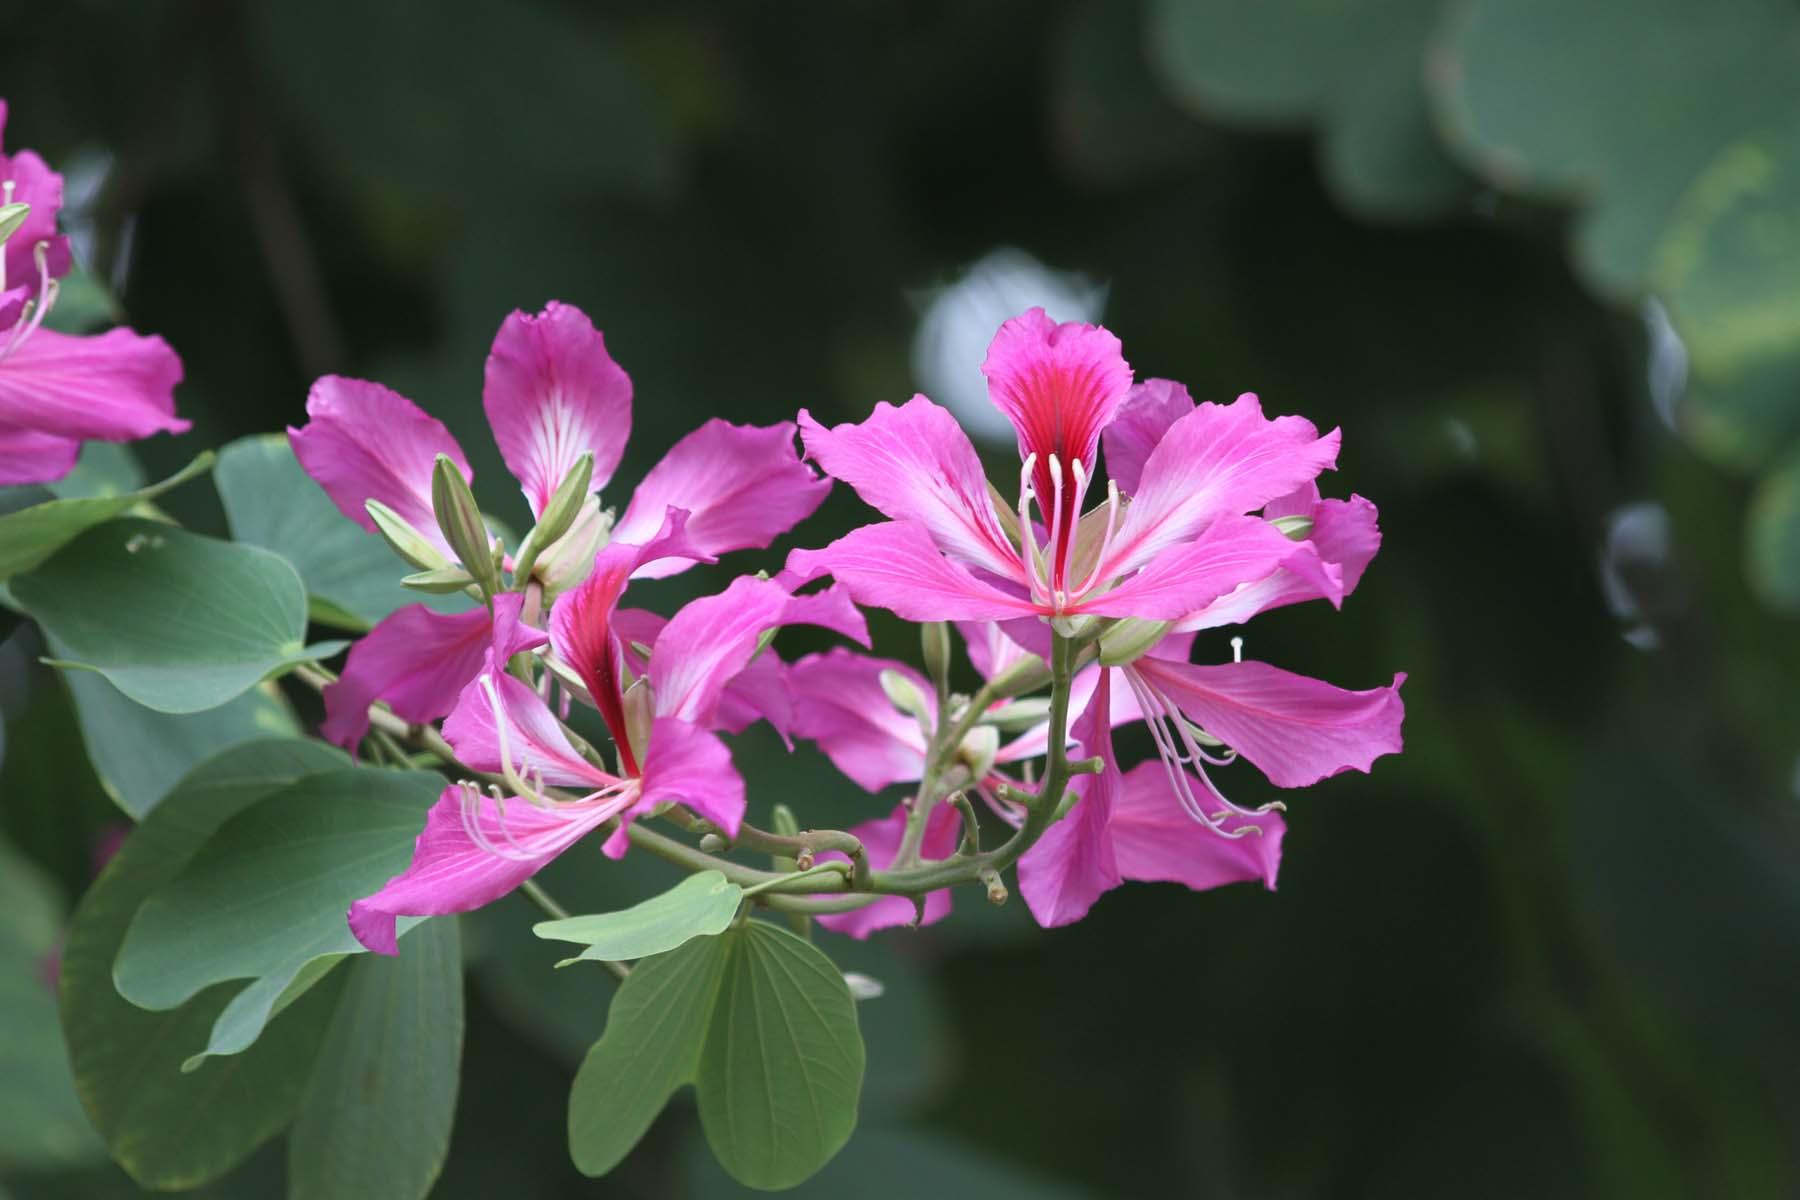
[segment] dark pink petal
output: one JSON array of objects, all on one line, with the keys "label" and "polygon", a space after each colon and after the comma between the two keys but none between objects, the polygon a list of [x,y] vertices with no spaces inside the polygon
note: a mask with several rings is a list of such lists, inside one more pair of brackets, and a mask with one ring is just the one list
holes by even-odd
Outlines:
[{"label": "dark pink petal", "polygon": [[1019,889],[1037,922],[1047,928],[1073,923],[1085,916],[1099,896],[1122,882],[1107,829],[1121,782],[1111,743],[1111,670],[1101,671],[1093,697],[1073,731],[1085,755],[1099,755],[1105,762],[1101,774],[1082,776],[1075,786],[1082,796],[1071,812],[1050,827],[1018,863]]},{"label": "dark pink petal", "polygon": [[477,771],[493,774],[503,772],[509,763],[517,777],[550,785],[599,789],[618,783],[617,779],[580,756],[539,694],[490,659],[487,668],[464,688],[442,729],[459,762]]},{"label": "dark pink petal", "polygon": [[1308,551],[1261,518],[1224,514],[1217,516],[1190,541],[1165,547],[1143,570],[1112,589],[1076,606],[1078,611],[1109,616],[1174,621],[1190,615],[1244,583],[1259,580]]},{"label": "dark pink petal", "polygon": [[657,714],[707,726],[713,721],[725,687],[750,663],[765,630],[793,624],[808,624],[830,629],[867,645],[867,625],[843,588],[834,587],[816,595],[794,596],[772,581],[740,576],[724,592],[688,603],[675,615],[658,635],[649,664],[649,678],[654,691]]},{"label": "dark pink petal", "polygon": [[[62,176],[51,169],[38,154],[30,150],[21,150],[9,156],[0,153],[0,183],[13,182],[12,202],[29,204],[31,210],[25,221],[4,244],[6,282],[10,286],[25,286],[35,296],[40,283],[34,249],[41,243],[51,243],[56,258],[48,264],[50,276],[57,277],[66,273],[70,266],[65,239],[58,234],[58,214],[63,202],[64,184]],[[0,129],[4,124],[4,112],[0,110]]]},{"label": "dark pink petal", "polygon": [[[1232,820],[1234,829],[1253,824],[1264,832],[1227,839],[1188,816],[1172,789],[1163,763],[1154,760],[1140,764],[1125,774],[1115,801],[1109,827],[1115,860],[1122,878],[1140,882],[1176,882],[1198,891],[1236,882],[1261,880],[1270,891],[1275,889],[1285,825],[1278,813],[1272,812]],[[1192,791],[1204,795],[1204,785],[1194,783]]]},{"label": "dark pink petal", "polygon": [[[327,740],[352,750],[368,732],[370,703],[385,700],[397,715],[412,723],[429,722],[450,713],[463,689],[481,670],[492,644],[490,616],[485,607],[458,614],[441,614],[420,603],[394,611],[351,647],[341,679],[323,690],[326,718],[319,733]],[[515,614],[519,597],[510,598]],[[509,597],[498,597],[495,604],[502,605]]]},{"label": "dark pink petal", "polygon": [[[1094,472],[1098,439],[1125,399],[1133,378],[1118,339],[1102,327],[1077,323],[1056,324],[1040,307],[1004,322],[990,344],[982,370],[988,381],[990,399],[1014,424],[1021,458],[1036,453],[1034,484],[1041,504],[1049,506],[1054,491],[1049,459],[1054,454],[1065,472],[1078,460],[1091,478]],[[1065,504],[1073,504],[1072,475],[1064,474]]]},{"label": "dark pink petal", "polygon": [[[768,722],[792,750],[793,704],[789,693],[786,666],[772,648],[766,650],[729,682],[721,698],[711,726],[714,730],[738,734],[760,719]],[[636,675],[646,674],[649,657],[636,649],[652,647],[668,619],[646,610],[620,608],[614,613],[612,627],[623,648],[625,662]]]},{"label": "dark pink petal", "polygon": [[[463,791],[452,784],[430,809],[410,866],[374,894],[354,902],[347,913],[351,933],[370,950],[387,956],[397,954],[396,917],[467,913],[508,894],[609,816],[604,807],[571,805],[546,810],[514,797],[502,805],[491,797],[481,796],[478,810],[465,816]],[[471,839],[467,827],[476,822],[488,846]]]},{"label": "dark pink petal", "polygon": [[1311,422],[1299,417],[1264,418],[1257,397],[1247,393],[1228,407],[1207,403],[1173,423],[1145,462],[1137,490],[1108,556],[1102,576],[1118,576],[1148,563],[1168,547],[1188,541],[1220,515],[1238,515],[1262,508],[1269,501],[1286,495],[1334,465],[1340,436],[1336,430],[1320,438]]},{"label": "dark pink petal", "polygon": [[1397,674],[1391,686],[1362,691],[1348,691],[1256,661],[1210,665],[1176,663],[1148,656],[1131,667],[1179,706],[1183,714],[1256,765],[1279,787],[1300,787],[1352,768],[1366,772],[1377,757],[1401,751],[1404,708],[1398,690],[1405,677]]},{"label": "dark pink petal", "polygon": [[1039,657],[1011,638],[999,623],[988,621],[957,621],[957,629],[963,638],[971,663],[983,679],[991,679],[1026,658]]},{"label": "dark pink petal", "polygon": [[473,479],[465,457],[446,427],[400,394],[378,383],[328,375],[315,382],[307,398],[308,425],[288,429],[289,441],[300,464],[346,516],[372,533],[377,527],[364,506],[371,498],[389,507],[450,558],[456,557],[439,531],[432,506],[432,476],[438,454],[448,455],[458,466],[465,479]]},{"label": "dark pink petal", "polygon": [[183,376],[181,360],[160,337],[145,337],[123,328],[92,336],[71,336],[40,328],[0,362],[0,424],[71,438],[125,441],[163,432],[181,433],[191,424],[175,416],[173,390]]},{"label": "dark pink petal", "polygon": [[653,722],[641,781],[642,791],[638,800],[621,815],[619,825],[604,844],[604,852],[613,859],[621,858],[629,847],[628,825],[634,818],[670,802],[680,803],[712,821],[729,837],[737,836],[746,806],[744,782],[732,763],[728,747],[714,734],[678,718],[659,717]]},{"label": "dark pink petal", "polygon": [[[1312,530],[1303,543],[1311,552],[1298,551],[1279,570],[1259,581],[1244,584],[1179,622],[1179,630],[1200,630],[1240,622],[1269,609],[1320,598],[1338,603],[1353,590],[1381,544],[1376,507],[1358,495],[1347,501],[1327,500],[1314,502],[1306,513],[1315,521]],[[1265,509],[1265,516],[1291,515],[1271,507]],[[1321,571],[1321,565],[1335,568],[1331,573]]]},{"label": "dark pink petal", "polygon": [[1104,461],[1109,478],[1129,497],[1138,491],[1144,464],[1160,440],[1175,422],[1192,411],[1195,405],[1184,385],[1167,379],[1151,379],[1133,386],[1112,421],[1103,432]]},{"label": "dark pink petal", "polygon": [[[997,763],[1015,762],[1044,755],[1048,749],[1049,724],[1047,720],[1025,730],[1017,738],[1001,747],[996,757]],[[1095,664],[1078,671],[1071,683],[1069,710],[1072,714],[1086,714],[1104,669]],[[1109,721],[1112,729],[1142,719],[1142,713],[1135,695],[1129,687],[1109,687]]]},{"label": "dark pink petal", "polygon": [[804,409],[798,417],[806,453],[831,476],[850,484],[864,501],[894,520],[918,522],[944,553],[1004,578],[1024,580],[1018,552],[1006,538],[992,504],[988,483],[975,450],[952,415],[923,396],[916,396],[900,408],[882,401],[864,422],[824,429]]},{"label": "dark pink petal", "polygon": [[868,792],[876,792],[893,783],[920,779],[928,746],[917,719],[896,709],[880,683],[881,671],[892,670],[915,684],[931,710],[935,710],[935,690],[919,673],[897,661],[867,657],[839,647],[825,653],[809,655],[792,664],[787,676],[793,703],[795,736],[816,742],[839,770]]},{"label": "dark pink petal", "polygon": [[0,486],[54,482],[64,477],[73,469],[81,448],[81,440],[7,426],[0,426]]},{"label": "dark pink petal", "polygon": [[629,378],[607,352],[603,336],[580,309],[553,301],[536,317],[517,310],[502,323],[487,359],[482,403],[506,466],[520,482],[534,516],[541,515],[545,505],[581,454],[592,451],[594,458],[590,489],[597,492],[609,481],[622,456],[630,432],[632,388]]},{"label": "dark pink petal", "polygon": [[628,774],[638,768],[629,743],[622,697],[621,645],[612,625],[616,607],[634,569],[642,559],[641,548],[613,541],[597,554],[593,570],[581,584],[558,597],[551,610],[549,623],[555,654],[577,672],[620,751]]},{"label": "dark pink petal", "polygon": [[939,552],[925,526],[915,521],[889,521],[859,528],[819,550],[793,550],[787,560],[787,577],[807,581],[828,573],[848,587],[857,603],[885,608],[910,621],[955,620],[995,620],[1037,614],[1037,607],[1022,596],[1012,595],[975,577],[968,570]]},{"label": "dark pink petal", "polygon": [[[785,422],[765,427],[735,425],[714,418],[683,438],[643,479],[613,534],[614,539],[640,543],[655,533],[669,507],[687,511],[686,537],[693,546],[713,556],[731,551],[764,547],[814,512],[831,487],[800,460],[794,448],[795,425]],[[669,557],[646,562],[635,571],[636,577],[661,578],[687,569],[692,559]]]},{"label": "dark pink petal", "polygon": [[[850,912],[818,915],[817,922],[826,929],[862,940],[880,929],[932,924],[948,916],[952,908],[951,891],[947,888],[926,893],[922,916],[911,898],[889,895]],[[849,831],[861,841],[872,868],[885,869],[892,864],[904,834],[909,808],[902,802],[887,816],[858,824]],[[921,861],[932,862],[948,859],[959,847],[962,829],[960,815],[952,805],[940,803],[929,815],[920,849]],[[843,854],[827,853],[818,858],[847,861]]]}]

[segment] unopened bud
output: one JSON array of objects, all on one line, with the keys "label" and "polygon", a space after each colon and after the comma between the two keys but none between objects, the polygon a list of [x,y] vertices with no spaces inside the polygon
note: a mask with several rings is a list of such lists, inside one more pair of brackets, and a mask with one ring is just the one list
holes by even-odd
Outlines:
[{"label": "unopened bud", "polygon": [[28,204],[15,202],[15,203],[0,204],[0,242],[4,242],[23,225],[29,216],[31,210]]},{"label": "unopened bud", "polygon": [[431,594],[449,594],[461,591],[475,583],[473,577],[460,566],[448,565],[438,569],[421,572],[402,578],[401,585],[410,589]]},{"label": "unopened bud", "polygon": [[365,509],[376,525],[379,532],[398,556],[411,565],[423,571],[436,571],[453,565],[434,544],[396,512],[378,500],[370,499],[365,502]]},{"label": "unopened bud", "polygon": [[499,591],[499,578],[494,566],[493,548],[484,520],[466,480],[455,462],[441,453],[437,457],[433,475],[432,498],[434,514],[448,544],[485,593],[490,596]]},{"label": "unopened bud", "polygon": [[1099,661],[1105,666],[1114,667],[1126,665],[1140,658],[1161,641],[1168,631],[1170,623],[1136,618],[1126,618],[1109,629],[1101,636]]},{"label": "unopened bud", "polygon": [[1017,732],[1047,721],[1050,713],[1050,700],[1043,697],[1032,697],[1012,701],[981,715],[980,722],[1008,732]]},{"label": "unopened bud", "polygon": [[581,504],[571,524],[561,537],[541,550],[531,570],[543,584],[549,597],[575,588],[591,574],[596,556],[608,541],[612,525],[612,514],[601,509],[597,498],[590,495]]},{"label": "unopened bud", "polygon": [[721,835],[716,833],[710,833],[703,836],[699,843],[699,847],[703,852],[716,854],[730,849],[730,842]]},{"label": "unopened bud", "polygon": [[924,623],[921,627],[922,656],[927,676],[934,682],[940,695],[947,693],[951,658],[951,643],[947,624],[941,621]]},{"label": "unopened bud", "polygon": [[1292,540],[1304,540],[1314,529],[1314,519],[1310,516],[1296,514],[1274,518],[1270,522],[1274,527]]},{"label": "unopened bud", "polygon": [[581,455],[548,501],[536,524],[527,534],[520,547],[516,562],[516,576],[522,580],[529,577],[539,555],[564,535],[575,522],[588,498],[593,466],[593,455],[590,450]]},{"label": "unopened bud", "polygon": [[984,780],[993,766],[1000,744],[999,729],[989,725],[978,725],[966,735],[957,752],[957,758],[968,767],[971,779]]},{"label": "unopened bud", "polygon": [[879,673],[879,681],[886,695],[898,709],[916,718],[922,726],[929,727],[932,719],[930,702],[914,681],[906,675],[891,668],[884,668]]},{"label": "unopened bud", "polygon": [[792,838],[797,836],[799,831],[798,821],[792,809],[787,805],[778,803],[773,807],[771,824],[773,832],[783,837]]}]

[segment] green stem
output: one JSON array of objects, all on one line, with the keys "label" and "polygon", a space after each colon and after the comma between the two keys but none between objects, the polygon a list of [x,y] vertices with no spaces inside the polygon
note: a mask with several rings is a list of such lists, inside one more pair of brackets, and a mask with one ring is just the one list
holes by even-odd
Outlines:
[{"label": "green stem", "polygon": [[750,897],[766,891],[778,885],[798,885],[804,881],[828,875],[836,876],[841,879],[849,873],[846,864],[834,862],[825,864],[806,870],[782,874],[774,879],[743,889],[743,896]]},{"label": "green stem", "polygon": [[526,879],[520,886],[519,890],[535,903],[546,915],[556,920],[567,920],[570,916],[569,911],[553,899],[542,886],[532,879]]}]

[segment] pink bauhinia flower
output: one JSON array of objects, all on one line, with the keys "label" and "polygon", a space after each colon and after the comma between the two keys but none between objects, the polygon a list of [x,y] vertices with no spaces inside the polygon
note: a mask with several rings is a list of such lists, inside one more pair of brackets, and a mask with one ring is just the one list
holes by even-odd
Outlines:
[{"label": "pink bauhinia flower", "polygon": [[[579,309],[553,301],[536,317],[515,311],[501,324],[487,361],[482,402],[498,446],[536,518],[585,453],[593,456],[589,493],[571,531],[537,561],[574,560],[574,577],[555,581],[572,587],[607,533],[598,498],[622,458],[630,430],[632,390],[629,378],[607,352],[603,336]],[[632,574],[638,578],[668,576],[732,550],[763,547],[815,510],[831,486],[799,460],[793,446],[794,425],[740,426],[714,419],[682,438],[642,480],[610,534],[613,542],[644,546],[656,542],[661,552],[638,560]],[[373,532],[377,527],[366,506],[373,499],[396,513],[449,560],[456,556],[437,527],[432,504],[432,475],[441,454],[472,480],[465,454],[444,425],[395,391],[371,382],[328,375],[314,384],[308,399],[308,424],[288,431],[297,459],[346,516]],[[367,732],[367,703],[383,698],[412,721],[444,716],[462,686],[479,670],[486,638],[484,613],[445,616],[420,605],[391,614],[351,651],[342,682],[326,692],[328,738],[351,747]]]},{"label": "pink bauhinia flower", "polygon": [[[180,360],[161,338],[141,336],[123,328],[92,336],[73,336],[42,328],[58,297],[58,279],[72,268],[67,240],[56,232],[64,182],[34,151],[23,150],[9,156],[0,150],[0,394],[0,485],[51,482],[69,473],[85,440],[127,441],[161,432],[184,433],[190,424],[174,415],[173,390],[183,377]],[[8,106],[0,99],[0,138],[4,133]]]},{"label": "pink bauhinia flower", "polygon": [[[721,715],[730,687],[750,667],[765,632],[790,624],[819,624],[867,645],[867,625],[841,588],[796,598],[774,582],[740,577],[724,592],[689,603],[664,625],[649,649],[646,671],[634,678],[627,661],[634,652],[614,624],[625,582],[656,550],[615,542],[600,553],[589,579],[554,603],[549,637],[557,656],[579,679],[615,741],[616,765],[575,747],[541,695],[507,670],[508,659],[537,639],[497,611],[492,645],[478,674],[463,690],[443,730],[461,762],[475,770],[504,776],[512,790],[483,793],[469,785],[448,787],[430,811],[409,868],[348,910],[349,927],[364,945],[381,954],[396,953],[396,917],[461,912],[480,907],[512,890],[594,829],[615,822],[603,851],[616,859],[629,847],[628,823],[667,804],[682,804],[735,837],[745,811],[745,787],[715,729],[732,719]],[[550,798],[546,786],[578,790],[574,800]]]}]

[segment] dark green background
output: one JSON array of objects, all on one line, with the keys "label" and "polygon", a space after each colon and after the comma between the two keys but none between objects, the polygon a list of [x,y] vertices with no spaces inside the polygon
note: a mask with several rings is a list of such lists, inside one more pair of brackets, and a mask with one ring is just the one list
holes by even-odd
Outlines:
[{"label": "dark green background", "polygon": [[[82,153],[112,156],[106,186],[79,216],[95,230],[91,268],[115,281],[132,324],[170,339],[188,368],[178,401],[195,432],[134,448],[156,478],[204,447],[301,420],[308,381],[327,370],[383,379],[450,421],[471,456],[484,502],[510,520],[523,514],[479,417],[480,364],[503,315],[559,297],[589,312],[637,388],[624,487],[705,417],[853,419],[916,390],[908,356],[922,295],[998,246],[1014,246],[1109,286],[1105,315],[1140,377],[1173,376],[1211,400],[1255,389],[1269,406],[1345,429],[1341,470],[1326,489],[1379,503],[1385,547],[1341,615],[1318,605],[1261,617],[1246,631],[1254,656],[1357,688],[1408,670],[1406,754],[1293,796],[1280,892],[1131,887],[1106,897],[1081,925],[1047,934],[967,893],[946,926],[835,954],[890,983],[861,1013],[872,1053],[864,1126],[817,1195],[1788,1196],[1800,1188],[1800,857],[1796,626],[1752,597],[1742,555],[1749,483],[1700,459],[1653,410],[1636,305],[1595,298],[1568,259],[1571,210],[1454,172],[1445,203],[1401,224],[1352,215],[1323,181],[1306,124],[1252,129],[1168,100],[1136,3],[626,3],[63,3],[0,8],[0,90],[14,106],[8,137],[66,168]],[[599,1034],[610,982],[550,971],[511,900],[468,925],[476,963],[462,1109],[440,1196],[736,1195],[700,1147],[690,1103],[680,1100],[615,1177],[584,1182],[566,1161],[561,1120],[571,1052]],[[107,806],[71,748],[60,682],[11,663],[2,816],[11,836],[77,891]],[[807,750],[740,738],[755,815],[787,800],[809,825],[885,812]],[[1610,520],[1634,501],[1666,508],[1669,553],[1610,558],[1640,617],[1621,619],[1601,589]],[[577,903],[615,903],[669,880],[656,864],[590,856],[555,873]],[[17,1197],[132,1195],[117,1173],[102,1169],[0,1181]],[[793,541],[820,544],[865,516],[843,488]],[[279,1178],[278,1146],[219,1187],[218,1195],[267,1196]],[[222,528],[209,488],[193,485],[168,506],[199,529]],[[663,608],[725,576],[697,574],[644,592]],[[912,657],[907,630],[878,621],[881,649]],[[1262,780],[1231,772],[1236,798],[1260,798]],[[1658,646],[1638,650],[1622,635],[1644,622]],[[1413,69],[1372,55],[1370,74]]]}]

